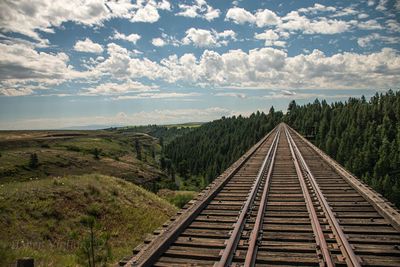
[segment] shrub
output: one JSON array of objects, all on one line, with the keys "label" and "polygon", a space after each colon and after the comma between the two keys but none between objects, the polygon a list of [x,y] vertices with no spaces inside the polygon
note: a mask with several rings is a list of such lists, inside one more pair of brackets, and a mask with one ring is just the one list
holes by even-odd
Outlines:
[{"label": "shrub", "polygon": [[39,166],[39,162],[38,157],[36,153],[32,153],[30,156],[29,166],[31,169],[35,169]]}]

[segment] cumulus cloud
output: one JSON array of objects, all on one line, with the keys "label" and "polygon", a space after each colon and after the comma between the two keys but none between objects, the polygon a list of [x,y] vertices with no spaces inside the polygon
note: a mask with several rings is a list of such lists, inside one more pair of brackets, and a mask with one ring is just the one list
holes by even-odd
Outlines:
[{"label": "cumulus cloud", "polygon": [[224,97],[234,97],[238,98],[243,99],[247,98],[247,95],[243,93],[227,92],[223,93],[216,93],[215,96]]},{"label": "cumulus cloud", "polygon": [[335,12],[336,10],[336,8],[331,6],[327,6],[317,3],[315,3],[314,6],[305,8],[302,8],[298,9],[298,12],[307,13],[318,14],[316,13],[323,12]]},{"label": "cumulus cloud", "polygon": [[172,92],[164,93],[161,92],[157,93],[142,93],[134,95],[126,95],[115,97],[114,100],[119,100],[138,99],[173,99],[180,98],[195,97],[201,95],[198,93],[193,92],[189,93],[182,93]]},{"label": "cumulus cloud", "polygon": [[226,20],[230,20],[237,24],[244,24],[246,23],[255,24],[259,27],[263,27],[269,25],[275,25],[279,23],[280,22],[280,18],[272,11],[268,9],[260,10],[259,10],[254,14],[242,8],[237,7],[233,7],[228,10],[226,16]]},{"label": "cumulus cloud", "polygon": [[209,21],[211,21],[219,17],[220,13],[220,9],[215,9],[211,6],[207,4],[208,3],[204,0],[196,0],[194,4],[192,5],[183,4],[179,4],[179,8],[180,10],[181,11],[176,14],[177,16],[181,16],[193,18],[197,17],[205,19]]},{"label": "cumulus cloud", "polygon": [[258,27],[262,27],[270,25],[275,25],[279,23],[280,21],[280,19],[273,11],[266,9],[262,10],[260,10],[256,12],[255,16],[255,20],[256,24]]},{"label": "cumulus cloud", "polygon": [[[254,24],[258,27],[275,26],[280,31],[300,31],[306,34],[335,34],[347,31],[352,27],[351,23],[346,21],[334,19],[330,19],[326,17],[319,17],[311,19],[299,13],[312,13],[320,11],[335,11],[336,9],[332,7],[328,7],[317,4],[312,7],[299,9],[298,11],[292,11],[281,18],[272,11],[267,9],[259,10],[253,14],[250,12],[242,8],[234,7],[229,9],[226,16],[226,20],[230,20],[237,24],[246,24],[244,23]],[[336,13],[336,16],[342,16],[343,14]],[[342,12],[350,12],[347,9]]]},{"label": "cumulus cloud", "polygon": [[69,58],[67,54],[63,53],[55,53],[37,52],[34,47],[23,43],[11,44],[4,44],[0,43],[0,82],[1,94],[6,95],[25,95],[30,94],[37,89],[45,89],[47,86],[59,84],[67,80],[81,77],[84,74],[75,71],[69,63]]},{"label": "cumulus cloud", "polygon": [[88,38],[84,39],[86,40],[78,40],[75,44],[73,48],[75,48],[73,49],[80,52],[97,53],[101,53],[103,52],[103,48],[101,44],[95,43],[91,40]]},{"label": "cumulus cloud", "polygon": [[279,34],[274,31],[274,30],[269,29],[262,33],[256,34],[255,33],[255,38],[261,40],[265,40],[265,46],[285,46],[286,42],[284,41],[279,41],[278,39],[280,38]]},{"label": "cumulus cloud", "polygon": [[341,17],[357,15],[360,12],[350,7],[346,7],[346,8],[341,9],[337,11],[334,15],[331,16],[333,17]]},{"label": "cumulus cloud", "polygon": [[155,85],[145,85],[140,82],[128,80],[128,81],[121,83],[112,83],[114,82],[103,83],[91,88],[86,89],[82,93],[82,95],[119,95],[128,93],[133,92],[137,92],[152,91],[158,89],[159,87]]},{"label": "cumulus cloud", "polygon": [[386,21],[386,24],[390,31],[393,32],[400,32],[400,23],[397,21],[393,19],[390,19]]},{"label": "cumulus cloud", "polygon": [[373,46],[370,44],[374,41],[378,41],[390,44],[395,44],[400,42],[400,37],[394,36],[384,36],[380,34],[376,33],[373,33],[367,36],[358,38],[357,41],[358,45],[361,47],[368,47]]},{"label": "cumulus cloud", "polygon": [[138,34],[133,33],[129,35],[126,35],[117,31],[115,31],[114,35],[110,38],[115,40],[116,39],[124,40],[134,43],[132,44],[136,44],[138,40],[142,39],[140,38],[142,37]]},{"label": "cumulus cloud", "polygon": [[230,20],[237,24],[243,24],[248,23],[252,24],[255,23],[255,16],[251,13],[243,8],[235,7],[228,9],[226,16],[226,20]]},{"label": "cumulus cloud", "polygon": [[7,32],[17,32],[25,35],[37,40],[41,40],[40,34],[37,30],[49,33],[54,32],[53,27],[59,27],[63,22],[70,21],[85,25],[101,25],[104,21],[114,17],[128,17],[129,13],[135,6],[127,0],[117,1],[109,1],[105,6],[104,1],[96,0],[89,1],[84,4],[79,0],[70,0],[67,5],[63,0],[44,0],[36,1],[22,0],[20,1],[0,1],[0,27]]},{"label": "cumulus cloud", "polygon": [[300,15],[297,11],[292,11],[282,18],[282,23],[278,27],[281,29],[291,31],[301,31],[306,34],[334,34],[341,33],[347,31],[351,28],[351,23],[341,20],[332,19],[328,19],[324,17],[321,17],[317,19],[311,20],[305,16]]},{"label": "cumulus cloud", "polygon": [[159,20],[160,16],[157,10],[156,6],[153,5],[149,3],[143,7],[138,9],[134,14],[131,20],[133,22],[144,22],[153,23]]},{"label": "cumulus cloud", "polygon": [[356,23],[357,27],[364,30],[379,30],[384,28],[374,19],[369,20]]},{"label": "cumulus cloud", "polygon": [[152,44],[157,47],[161,47],[167,44],[166,43],[162,38],[153,38],[152,40]]},{"label": "cumulus cloud", "polygon": [[9,87],[13,84],[17,84],[33,82],[47,84],[57,84],[71,77],[78,77],[79,75],[69,64],[69,58],[67,54],[63,53],[54,53],[38,52],[31,46],[24,44],[4,44],[0,43],[0,81],[8,85],[4,87]]},{"label": "cumulus cloud", "polygon": [[388,2],[388,0],[380,0],[376,8],[376,10],[383,11],[384,11],[388,8],[386,6]]},{"label": "cumulus cloud", "polygon": [[236,40],[236,33],[231,30],[226,30],[222,32],[217,32],[214,30],[210,30],[191,28],[186,31],[186,36],[182,39],[182,43],[186,45],[191,44],[191,43],[199,47],[211,47],[216,46],[227,45],[229,40]]},{"label": "cumulus cloud", "polygon": [[94,0],[84,1],[84,3],[80,0],[69,0],[67,4],[62,0],[38,0],[36,1],[24,0],[18,1],[0,1],[0,28],[6,32],[17,32],[41,42],[45,42],[40,35],[40,32],[53,33],[55,28],[59,27],[65,22],[69,21],[88,26],[102,26],[104,22],[113,18],[122,18],[129,19],[134,22],[156,22],[159,18],[158,10],[169,10],[172,8],[167,0],[158,1],[154,0],[142,1],[138,1],[135,5],[129,0],[110,1]]}]

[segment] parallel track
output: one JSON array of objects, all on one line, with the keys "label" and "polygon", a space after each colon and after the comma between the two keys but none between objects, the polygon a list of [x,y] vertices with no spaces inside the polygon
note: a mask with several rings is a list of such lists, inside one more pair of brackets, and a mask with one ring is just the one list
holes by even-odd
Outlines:
[{"label": "parallel track", "polygon": [[218,178],[189,205],[153,236],[137,249],[134,257],[119,264],[129,266],[281,266],[400,266],[400,214],[383,198],[358,180],[286,125],[282,123],[258,143]]}]

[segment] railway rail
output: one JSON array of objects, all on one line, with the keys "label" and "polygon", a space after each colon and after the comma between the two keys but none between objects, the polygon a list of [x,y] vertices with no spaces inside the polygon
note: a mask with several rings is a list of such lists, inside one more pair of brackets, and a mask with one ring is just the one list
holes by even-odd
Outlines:
[{"label": "railway rail", "polygon": [[165,225],[134,250],[134,256],[120,262],[120,266],[309,266],[400,266],[400,213],[392,204],[348,172],[337,163],[284,123],[281,123],[229,168]]}]

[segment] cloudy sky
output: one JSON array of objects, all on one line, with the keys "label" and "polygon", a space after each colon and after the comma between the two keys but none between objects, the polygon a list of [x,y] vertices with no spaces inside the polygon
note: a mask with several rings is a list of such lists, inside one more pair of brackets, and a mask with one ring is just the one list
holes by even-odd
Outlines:
[{"label": "cloudy sky", "polygon": [[276,109],[285,110],[289,101],[294,99],[300,103],[312,101],[316,98],[332,101],[344,100],[351,96],[372,95],[376,92],[400,88],[400,1],[388,0],[352,1],[234,1],[100,0],[1,0],[0,5],[0,129],[44,129],[88,125],[116,125],[205,121],[235,114],[246,114],[258,110],[267,111],[273,104]]}]

